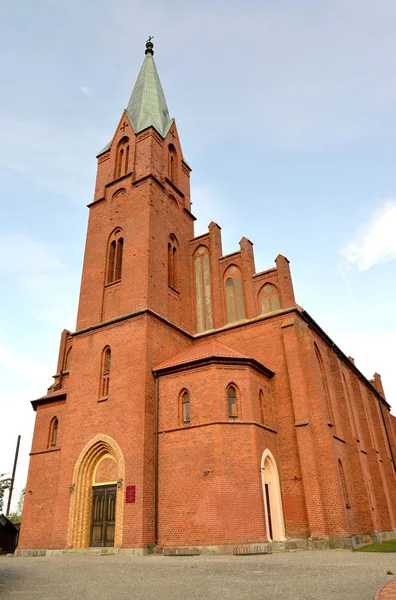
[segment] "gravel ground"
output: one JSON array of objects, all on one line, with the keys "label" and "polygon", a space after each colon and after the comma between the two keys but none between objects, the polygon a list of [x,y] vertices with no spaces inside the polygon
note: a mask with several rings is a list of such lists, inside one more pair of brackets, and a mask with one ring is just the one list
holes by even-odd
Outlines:
[{"label": "gravel ground", "polygon": [[199,599],[300,600],[334,599],[341,600],[372,600],[378,587],[393,577],[386,574],[388,569],[396,573],[396,554],[368,553],[356,553],[335,550],[331,551],[304,551],[255,556],[225,556],[165,557],[158,555],[150,555],[145,557],[72,555],[38,558],[0,557],[0,600],[22,599],[35,600],[124,600],[182,600]]}]

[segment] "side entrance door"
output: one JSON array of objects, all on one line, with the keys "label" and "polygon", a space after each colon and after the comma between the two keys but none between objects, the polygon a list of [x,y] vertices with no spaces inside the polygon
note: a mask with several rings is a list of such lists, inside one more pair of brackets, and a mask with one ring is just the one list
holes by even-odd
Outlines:
[{"label": "side entrance door", "polygon": [[116,497],[116,485],[107,486],[93,487],[92,517],[91,524],[91,534],[90,547],[114,547],[115,519]]}]

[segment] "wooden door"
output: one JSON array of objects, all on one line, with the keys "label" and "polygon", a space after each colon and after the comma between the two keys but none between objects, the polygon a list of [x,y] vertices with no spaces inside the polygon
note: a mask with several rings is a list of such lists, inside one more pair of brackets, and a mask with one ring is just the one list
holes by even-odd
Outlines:
[{"label": "wooden door", "polygon": [[91,537],[90,546],[96,547],[101,546],[110,547],[114,547],[115,521],[116,495],[116,485],[93,487]]}]

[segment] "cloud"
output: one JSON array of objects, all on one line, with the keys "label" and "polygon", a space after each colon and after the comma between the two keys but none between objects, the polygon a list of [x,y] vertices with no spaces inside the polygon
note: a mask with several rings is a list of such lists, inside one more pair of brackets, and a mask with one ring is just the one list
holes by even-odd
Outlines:
[{"label": "cloud", "polygon": [[392,198],[381,202],[369,221],[356,236],[356,238],[348,243],[341,251],[342,254],[350,264],[356,265],[359,271],[366,271],[378,264],[382,264],[396,259],[396,199]]},{"label": "cloud", "polygon": [[92,96],[92,91],[89,87],[83,86],[84,87],[80,87],[80,90],[87,96]]}]

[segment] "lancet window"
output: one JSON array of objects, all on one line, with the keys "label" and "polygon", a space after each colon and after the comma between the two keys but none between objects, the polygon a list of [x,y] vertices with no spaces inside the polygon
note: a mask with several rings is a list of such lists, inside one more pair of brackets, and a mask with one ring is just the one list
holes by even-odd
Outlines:
[{"label": "lancet window", "polygon": [[194,256],[196,291],[197,319],[197,331],[200,332],[213,328],[212,302],[211,297],[210,265],[209,252],[208,247],[201,245],[197,249]]},{"label": "lancet window", "polygon": [[259,303],[261,314],[265,314],[280,309],[279,293],[275,285],[270,283],[266,283],[261,289],[259,295]]},{"label": "lancet window", "polygon": [[168,286],[177,291],[179,284],[179,265],[178,246],[176,238],[173,234],[169,237],[168,244]]},{"label": "lancet window", "polygon": [[168,176],[171,181],[176,185],[177,185],[177,155],[176,150],[173,144],[170,144],[168,148],[169,153],[168,154],[168,161],[169,159],[168,168]]},{"label": "lancet window", "polygon": [[50,425],[49,436],[49,440],[48,447],[56,447],[57,443],[58,429],[58,420],[55,416],[51,421]]},{"label": "lancet window", "polygon": [[124,175],[128,172],[129,158],[129,137],[123,137],[120,141],[117,146],[116,152],[115,173],[115,179],[116,179]]},{"label": "lancet window", "polygon": [[182,411],[182,421],[183,425],[187,425],[190,424],[190,396],[188,391],[184,391],[182,394],[182,401],[181,405]]},{"label": "lancet window", "polygon": [[122,272],[123,252],[124,241],[121,230],[116,230],[112,236],[110,242],[108,250],[107,272],[106,283],[108,284],[117,281],[121,279]]},{"label": "lancet window", "polygon": [[227,390],[228,415],[229,419],[237,419],[238,417],[237,397],[236,390],[234,386],[230,385]]},{"label": "lancet window", "polygon": [[339,458],[338,463],[338,465],[341,484],[343,496],[344,501],[346,508],[350,508],[350,504],[348,492],[343,466],[341,461]]},{"label": "lancet window", "polygon": [[317,360],[319,368],[320,376],[320,384],[325,398],[327,414],[327,420],[331,425],[335,425],[330,393],[329,388],[327,376],[324,363],[320,352],[318,346],[314,342],[315,353]]},{"label": "lancet window", "polygon": [[102,357],[102,364],[101,375],[100,390],[99,397],[104,398],[108,396],[109,392],[110,377],[111,361],[111,351],[109,347],[106,347],[103,352]]},{"label": "lancet window", "polygon": [[225,274],[225,293],[227,309],[228,322],[230,323],[244,319],[245,319],[245,309],[243,291],[242,279],[240,271],[235,265],[231,265],[227,270]]}]

